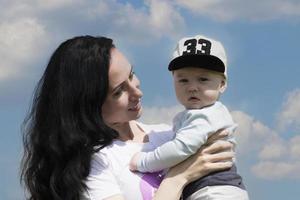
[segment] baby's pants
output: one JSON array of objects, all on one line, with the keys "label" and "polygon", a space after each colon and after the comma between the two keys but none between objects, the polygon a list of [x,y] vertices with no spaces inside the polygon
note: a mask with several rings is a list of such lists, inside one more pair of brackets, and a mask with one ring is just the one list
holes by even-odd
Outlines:
[{"label": "baby's pants", "polygon": [[207,186],[197,191],[187,198],[187,200],[249,200],[248,194],[247,191],[242,189],[238,187],[227,185],[221,186]]}]

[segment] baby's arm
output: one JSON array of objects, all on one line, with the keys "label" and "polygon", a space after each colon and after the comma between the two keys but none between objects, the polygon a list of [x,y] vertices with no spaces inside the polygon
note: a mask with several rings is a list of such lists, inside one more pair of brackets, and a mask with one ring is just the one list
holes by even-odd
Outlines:
[{"label": "baby's arm", "polygon": [[196,152],[206,141],[209,133],[215,132],[210,125],[206,118],[198,116],[189,115],[183,123],[183,127],[177,131],[174,139],[158,147],[154,151],[148,152],[140,152],[134,155],[131,161],[130,166],[131,170],[137,170],[141,172],[152,172],[157,171],[174,166]]}]

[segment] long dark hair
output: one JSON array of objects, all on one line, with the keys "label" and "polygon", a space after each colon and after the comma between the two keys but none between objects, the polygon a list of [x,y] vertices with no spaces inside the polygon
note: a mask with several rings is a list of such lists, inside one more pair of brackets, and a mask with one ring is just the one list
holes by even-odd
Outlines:
[{"label": "long dark hair", "polygon": [[44,73],[36,88],[31,109],[22,126],[24,149],[24,154],[21,166],[21,182],[24,182],[29,194],[28,200],[78,200],[86,188],[85,181],[89,173],[92,154],[98,151],[105,146],[111,143],[111,141],[119,135],[104,124],[101,114],[101,108],[106,97],[109,83],[108,76],[108,72],[110,61],[110,50],[115,47],[111,39],[103,37],[79,36],[68,40],[62,43],[52,55]]}]

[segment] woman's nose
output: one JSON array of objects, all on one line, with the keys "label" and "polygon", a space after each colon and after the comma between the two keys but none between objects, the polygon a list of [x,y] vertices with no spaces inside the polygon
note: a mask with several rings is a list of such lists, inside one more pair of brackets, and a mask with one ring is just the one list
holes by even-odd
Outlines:
[{"label": "woman's nose", "polygon": [[134,101],[141,98],[143,95],[142,91],[141,91],[139,83],[131,83],[130,86],[130,100]]}]

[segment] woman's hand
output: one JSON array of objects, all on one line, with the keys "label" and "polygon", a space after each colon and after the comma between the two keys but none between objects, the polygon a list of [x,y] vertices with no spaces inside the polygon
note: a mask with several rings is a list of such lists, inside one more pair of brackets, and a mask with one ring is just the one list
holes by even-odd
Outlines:
[{"label": "woman's hand", "polygon": [[221,140],[228,136],[228,131],[222,130],[214,134],[208,139],[207,143],[198,150],[198,152],[184,161],[171,168],[166,175],[158,190],[157,191],[154,199],[170,199],[174,200],[179,198],[183,189],[187,184],[208,174],[215,171],[218,171],[230,168],[233,164],[232,159],[235,156],[232,150],[233,144],[227,141]]},{"label": "woman's hand", "polygon": [[216,133],[211,136],[208,140],[206,144],[199,149],[197,153],[175,166],[170,169],[167,176],[181,176],[186,179],[186,184],[191,182],[208,174],[212,172],[217,171],[223,170],[231,167],[233,163],[232,158],[234,157],[234,153],[232,150],[233,144],[227,141],[221,140],[228,136],[228,132],[224,130]]}]

